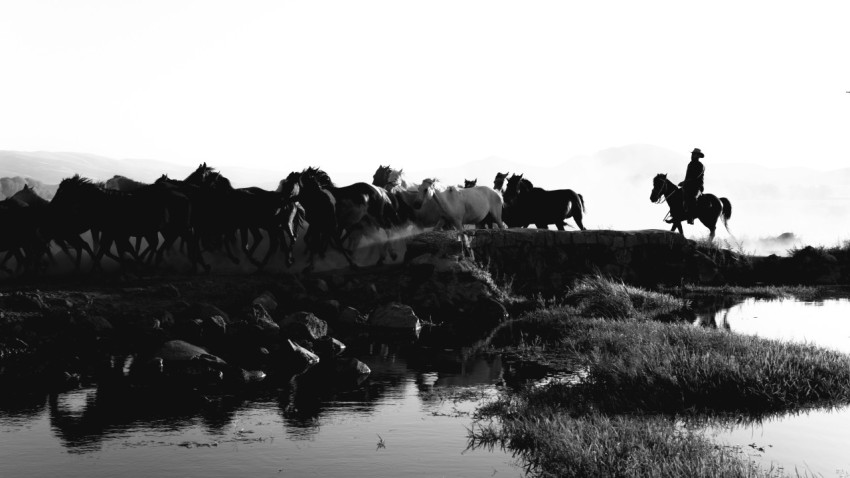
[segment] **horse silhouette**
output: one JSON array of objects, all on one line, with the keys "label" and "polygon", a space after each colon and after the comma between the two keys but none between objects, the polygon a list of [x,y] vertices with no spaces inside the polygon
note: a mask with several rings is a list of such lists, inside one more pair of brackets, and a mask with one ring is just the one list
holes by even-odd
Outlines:
[{"label": "horse silhouette", "polygon": [[345,258],[352,268],[357,268],[349,252],[342,244],[341,229],[337,221],[336,204],[336,198],[330,191],[322,187],[317,176],[307,175],[298,179],[297,194],[295,198],[304,208],[305,218],[308,225],[304,238],[308,254],[308,263],[303,272],[309,272],[313,270],[315,265],[315,256],[324,257],[329,246],[333,245]]},{"label": "horse silhouette", "polygon": [[[40,235],[40,230],[43,223],[43,210],[37,207],[31,207],[16,194],[10,198],[0,201],[0,224],[4,224],[0,231],[0,252],[6,252],[0,264],[0,270],[11,275],[18,274],[22,271],[30,272],[38,263],[38,259],[48,252],[47,241]],[[6,267],[7,262],[14,257],[16,262],[16,267],[14,271]]]},{"label": "horse silhouette", "polygon": [[394,260],[397,254],[391,249],[389,229],[400,222],[392,200],[387,192],[383,189],[361,181],[345,187],[336,187],[327,173],[318,168],[310,167],[298,172],[291,173],[279,183],[278,192],[291,201],[296,201],[306,178],[313,178],[320,188],[329,192],[334,198],[334,212],[338,228],[342,231],[341,236],[343,242],[347,240],[352,250],[356,249],[359,242],[371,232],[382,232],[387,237],[376,242],[378,253],[377,265],[382,264],[387,256]]},{"label": "horse silhouette", "polygon": [[[681,221],[686,219],[684,208],[684,197],[681,189],[668,179],[666,174],[657,174],[653,179],[653,188],[649,199],[655,203],[666,201],[669,207],[670,222],[673,224],[671,230],[684,235]],[[713,194],[706,193],[700,195],[696,201],[696,212],[691,214],[700,220],[709,230],[709,242],[714,240],[717,220],[720,219],[728,232],[728,222],[732,214],[731,202],[725,197],[719,198]]]},{"label": "horse silhouette", "polygon": [[[142,189],[132,192],[123,192],[106,189],[88,179],[76,175],[62,180],[51,203],[57,212],[75,217],[80,224],[85,224],[100,231],[100,236],[97,240],[93,268],[100,268],[100,260],[105,255],[116,261],[123,267],[129,262],[125,257],[129,254],[136,262],[142,262],[146,253],[150,253],[150,261],[159,242],[159,232],[166,229],[169,218],[167,200],[161,189]],[[146,251],[141,255],[137,254],[130,244],[130,237],[143,236],[148,244]],[[110,248],[115,245],[117,254],[112,254]]]},{"label": "horse silhouette", "polygon": [[503,173],[497,172],[494,180],[494,184],[493,189],[501,193],[504,193],[505,182],[510,172]]},{"label": "horse silhouette", "polygon": [[583,215],[585,211],[585,204],[582,196],[571,189],[550,190],[534,187],[530,181],[524,178],[522,174],[518,175],[514,174],[508,180],[504,194],[506,209],[510,210],[510,226],[528,227],[531,223],[540,229],[547,229],[549,224],[554,224],[558,230],[563,230],[567,219],[572,217],[581,230],[585,230],[583,223]]},{"label": "horse silhouette", "polygon": [[[225,210],[221,210],[241,232],[243,251],[251,263],[261,268],[267,264],[272,255],[286,245],[280,211],[284,210],[287,206],[283,196],[275,191],[268,191],[258,187],[238,188],[233,188],[229,180],[218,172],[212,171],[205,176],[204,184],[225,200],[220,204]],[[254,258],[254,253],[263,241],[263,230],[268,238],[269,245],[263,258],[259,261]],[[248,240],[249,233],[252,240]]]}]

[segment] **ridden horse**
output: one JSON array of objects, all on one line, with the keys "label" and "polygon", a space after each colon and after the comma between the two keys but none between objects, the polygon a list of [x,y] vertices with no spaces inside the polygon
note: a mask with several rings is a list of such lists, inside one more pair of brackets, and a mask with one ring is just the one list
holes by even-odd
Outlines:
[{"label": "ridden horse", "polygon": [[[655,203],[667,202],[670,210],[668,214],[673,225],[671,231],[678,230],[680,234],[684,235],[681,221],[686,219],[684,209],[684,197],[681,189],[668,179],[666,174],[657,174],[653,180],[653,188],[649,199]],[[705,193],[699,196],[696,201],[696,213],[691,215],[700,220],[710,231],[709,241],[713,240],[718,219],[720,219],[728,232],[728,221],[731,217],[732,209],[730,201],[726,197],[719,198],[713,194]]]},{"label": "ridden horse", "polygon": [[547,229],[549,224],[554,224],[558,230],[564,230],[566,219],[572,217],[581,230],[585,230],[582,220],[585,207],[582,195],[577,193],[570,189],[556,190],[547,190],[534,187],[532,183],[521,175],[514,175],[508,180],[504,194],[505,203],[511,212],[509,225],[523,227],[533,224],[539,229]]},{"label": "ridden horse", "polygon": [[344,187],[336,187],[327,173],[318,168],[310,167],[299,172],[290,173],[285,179],[280,181],[277,191],[290,201],[296,201],[306,177],[314,179],[320,188],[333,195],[335,202],[334,211],[338,228],[345,233],[340,234],[344,242],[347,238],[353,251],[360,239],[354,240],[352,234],[358,232],[362,238],[368,230],[381,231],[386,235],[386,240],[380,240],[376,247],[380,248],[376,265],[383,264],[386,256],[395,259],[397,253],[391,248],[389,229],[400,222],[392,200],[386,191],[368,183],[360,182]]},{"label": "ridden horse", "polygon": [[475,187],[477,184],[477,178],[472,180],[465,179],[464,182],[464,188],[468,188]]}]

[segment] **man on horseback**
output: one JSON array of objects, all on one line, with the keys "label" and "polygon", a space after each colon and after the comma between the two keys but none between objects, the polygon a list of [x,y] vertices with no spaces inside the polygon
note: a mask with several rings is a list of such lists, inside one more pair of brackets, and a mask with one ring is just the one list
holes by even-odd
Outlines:
[{"label": "man on horseback", "polygon": [[705,169],[700,160],[704,155],[699,148],[695,148],[691,154],[691,160],[687,168],[685,180],[678,184],[682,188],[683,198],[684,214],[688,224],[693,224],[694,218],[696,214],[696,203],[698,196],[704,191],[704,173]]}]

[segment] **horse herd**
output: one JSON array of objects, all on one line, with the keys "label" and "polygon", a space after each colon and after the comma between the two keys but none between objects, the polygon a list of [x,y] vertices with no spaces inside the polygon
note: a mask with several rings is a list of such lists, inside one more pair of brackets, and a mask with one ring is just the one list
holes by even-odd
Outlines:
[{"label": "horse herd", "polygon": [[[212,269],[204,255],[221,254],[238,264],[237,247],[255,267],[265,267],[275,254],[283,253],[287,266],[294,264],[293,246],[302,236],[309,257],[305,272],[313,269],[316,256],[322,256],[331,247],[339,251],[352,267],[357,267],[351,253],[366,236],[378,253],[377,265],[396,256],[390,237],[391,231],[406,227],[463,229],[467,224],[480,228],[529,227],[547,228],[550,223],[563,230],[569,217],[583,230],[584,197],[569,189],[551,191],[538,188],[522,175],[497,173],[493,188],[467,181],[466,187],[442,186],[434,179],[425,179],[418,184],[407,182],[402,171],[380,165],[371,183],[361,182],[338,188],[323,170],[311,167],[288,175],[274,192],[255,187],[234,188],[228,179],[204,163],[182,181],[163,175],[152,184],[144,184],[118,176],[103,183],[76,176],[61,181],[52,200],[47,201],[27,187],[0,203],[0,253],[5,252],[0,267],[7,274],[42,271],[55,260],[50,247],[52,243],[71,258],[77,271],[88,254],[93,272],[102,269],[101,261],[105,255],[123,267],[132,264],[158,266],[166,255],[179,254],[187,258],[193,271]],[[16,271],[9,270],[6,263],[15,257]],[[89,232],[91,245],[83,235]]]}]

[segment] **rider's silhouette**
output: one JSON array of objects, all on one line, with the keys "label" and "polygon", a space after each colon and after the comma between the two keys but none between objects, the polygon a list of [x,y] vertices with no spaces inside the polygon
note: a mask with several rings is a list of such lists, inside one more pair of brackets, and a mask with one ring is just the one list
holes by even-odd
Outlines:
[{"label": "rider's silhouette", "polygon": [[703,192],[704,186],[704,175],[705,169],[703,164],[699,160],[705,156],[698,147],[691,152],[691,160],[688,165],[685,179],[678,185],[682,187],[684,212],[688,224],[693,224],[694,219],[696,212],[696,201],[699,194]]}]

